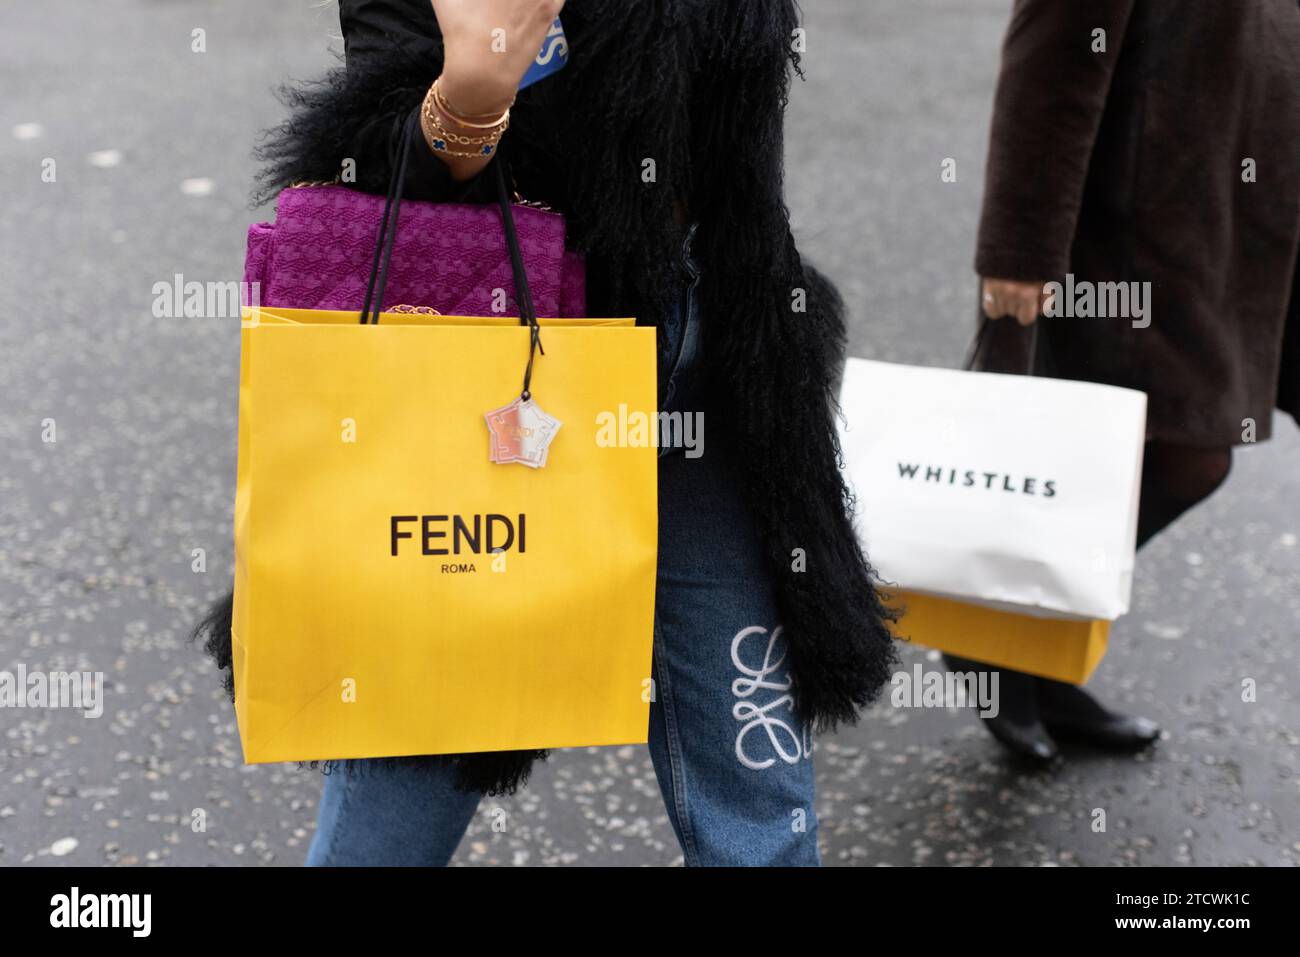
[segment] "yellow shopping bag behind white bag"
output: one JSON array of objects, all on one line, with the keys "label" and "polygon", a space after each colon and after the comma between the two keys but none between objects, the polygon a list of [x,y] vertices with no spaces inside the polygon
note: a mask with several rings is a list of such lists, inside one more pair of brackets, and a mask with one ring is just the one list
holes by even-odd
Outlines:
[{"label": "yellow shopping bag behind white bag", "polygon": [[655,330],[624,320],[540,320],[544,355],[536,361],[530,389],[538,405],[560,422],[543,468],[491,463],[485,414],[518,396],[531,333],[515,321],[384,313],[378,325],[360,325],[356,314],[261,308],[247,311],[242,329],[233,644],[236,709],[245,758],[249,763],[637,743],[647,738],[657,539],[656,448],[606,447],[597,441],[599,416],[625,407],[653,415],[656,408]]}]

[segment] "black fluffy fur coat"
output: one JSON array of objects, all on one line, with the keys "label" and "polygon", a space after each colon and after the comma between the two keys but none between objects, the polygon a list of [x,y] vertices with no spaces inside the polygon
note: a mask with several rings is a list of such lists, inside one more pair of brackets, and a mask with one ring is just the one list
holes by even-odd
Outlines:
[{"label": "black fluffy fur coat", "polygon": [[[588,253],[590,315],[634,315],[649,324],[668,314],[675,288],[670,269],[681,243],[680,211],[699,224],[693,250],[702,267],[701,306],[705,368],[726,413],[727,440],[761,529],[785,635],[797,709],[818,731],[853,721],[887,681],[895,659],[885,609],[851,524],[849,496],[838,467],[834,388],[844,346],[843,306],[833,285],[802,261],[792,237],[783,193],[783,116],[798,57],[794,51],[798,12],[793,0],[569,0],[562,14],[572,53],[567,69],[520,94],[504,149],[521,194],[548,202],[567,215],[570,243]],[[263,199],[295,180],[332,179],[349,157],[356,162],[357,188],[383,193],[393,161],[392,119],[416,106],[441,68],[441,43],[428,0],[344,0],[341,9],[347,63],[316,82],[285,91],[290,117],[263,142]],[[522,785],[540,751],[438,757],[455,764],[460,787],[506,794]],[[410,198],[461,201],[491,197],[479,180],[459,188],[421,141],[412,155]],[[197,630],[219,667],[230,669],[231,595],[218,600]],[[655,160],[654,182],[644,180],[645,159]]]}]

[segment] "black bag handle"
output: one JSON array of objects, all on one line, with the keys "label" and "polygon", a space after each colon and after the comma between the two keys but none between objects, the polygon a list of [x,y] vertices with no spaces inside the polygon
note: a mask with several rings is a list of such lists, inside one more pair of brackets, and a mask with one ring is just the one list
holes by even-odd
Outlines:
[{"label": "black bag handle", "polygon": [[[399,157],[392,170],[362,311],[359,318],[360,324],[378,324],[396,236],[410,153],[415,133],[419,126],[419,107],[397,120],[402,125],[399,141]],[[498,155],[495,161],[499,203],[505,237],[510,257],[517,304],[520,312],[520,324],[531,326],[530,348],[521,395],[525,400],[530,398],[530,385],[535,356],[539,352],[544,355],[538,323],[512,209],[503,158]]]},{"label": "black bag handle", "polygon": [[[1044,337],[1040,337],[1040,327],[1043,317],[1038,317],[1030,328],[1030,342],[1028,363],[1024,374],[1031,376],[1041,373],[1052,376],[1055,365]],[[972,371],[981,363],[986,356],[991,343],[996,322],[1001,321],[1016,321],[1008,316],[1000,320],[995,320],[987,316],[981,305],[980,310],[981,323],[968,352],[962,368],[967,371]]]}]

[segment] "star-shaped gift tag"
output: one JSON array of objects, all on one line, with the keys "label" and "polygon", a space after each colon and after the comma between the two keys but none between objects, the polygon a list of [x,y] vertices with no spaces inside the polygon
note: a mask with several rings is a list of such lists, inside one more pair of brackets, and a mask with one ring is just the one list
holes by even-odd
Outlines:
[{"label": "star-shaped gift tag", "polygon": [[495,464],[519,463],[534,468],[542,468],[546,463],[549,447],[562,423],[542,410],[533,399],[520,396],[507,405],[485,414],[491,444],[490,459]]}]

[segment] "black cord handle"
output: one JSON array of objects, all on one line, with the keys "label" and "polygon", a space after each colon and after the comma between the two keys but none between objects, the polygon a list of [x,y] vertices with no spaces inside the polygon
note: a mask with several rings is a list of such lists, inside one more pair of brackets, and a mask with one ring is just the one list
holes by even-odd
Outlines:
[{"label": "black cord handle", "polygon": [[[540,329],[526,276],[524,263],[510,202],[510,192],[507,186],[506,174],[502,162],[498,160],[497,167],[498,197],[502,212],[503,226],[512,263],[512,270],[516,278],[516,297],[520,312],[521,324],[527,323],[530,327],[530,349],[520,397],[526,400],[531,397],[530,386],[535,357],[538,352],[545,356],[540,337]],[[524,281],[520,284],[519,277],[524,277]]]},{"label": "black cord handle", "polygon": [[[997,321],[1016,321],[1008,317],[998,320],[990,319],[980,305],[981,324],[969,349],[962,368],[969,371],[977,368],[986,357],[992,341]],[[1042,371],[1050,376],[1054,367],[1054,363],[1044,337],[1040,337],[1040,325],[1043,320],[1040,316],[1030,327],[1030,341],[1028,363],[1024,374],[1032,376]]]},{"label": "black cord handle", "polygon": [[[392,251],[395,241],[410,149],[412,124],[416,114],[412,113],[405,120],[399,140],[399,158],[390,175],[385,204],[367,288],[366,297],[360,319],[361,324],[377,324],[383,301]],[[379,292],[376,298],[376,284]]]},{"label": "black cord handle", "polygon": [[[398,147],[400,155],[391,172],[363,308],[358,321],[362,324],[378,324],[386,287],[397,230],[411,147],[419,124],[419,107],[403,118],[397,118],[402,124]],[[545,355],[540,336],[540,330],[513,213],[503,159],[498,155],[495,161],[498,185],[498,195],[503,229],[510,257],[517,304],[520,312],[520,324],[530,326],[530,351],[524,375],[521,397],[526,400],[531,397],[530,386],[536,353]]]}]

